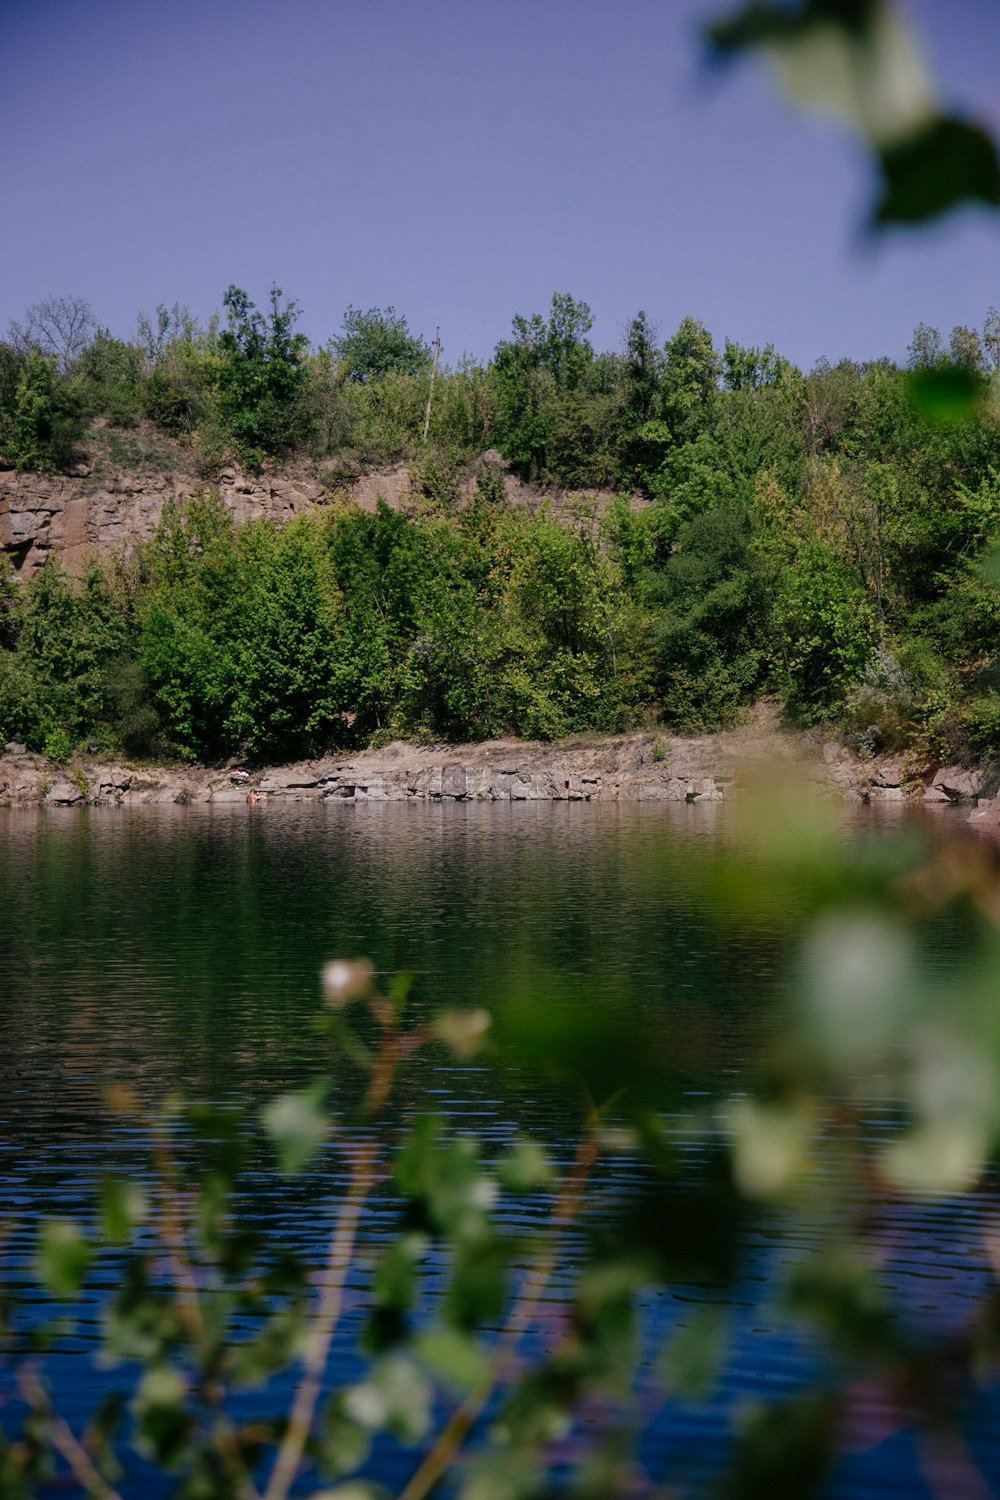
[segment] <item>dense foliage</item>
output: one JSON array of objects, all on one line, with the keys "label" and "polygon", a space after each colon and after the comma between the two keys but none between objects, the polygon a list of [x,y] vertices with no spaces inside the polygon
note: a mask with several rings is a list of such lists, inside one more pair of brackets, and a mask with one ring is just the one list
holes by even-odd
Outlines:
[{"label": "dense foliage", "polygon": [[[139,754],[295,756],[388,734],[464,738],[615,730],[658,721],[680,728],[717,728],[763,692],[779,694],[795,720],[845,722],[865,749],[912,745],[930,755],[991,753],[1000,721],[996,644],[997,600],[983,564],[1000,538],[999,334],[995,312],[982,331],[916,329],[908,367],[843,362],[804,374],[770,348],[715,347],[706,329],[689,317],[663,342],[644,313],[630,323],[621,354],[593,350],[590,308],[568,296],[555,296],[548,316],[518,317],[490,363],[439,374],[428,444],[421,441],[430,377],[426,348],[392,309],[348,310],[342,334],[316,353],[294,327],[298,310],[275,289],[264,313],[234,286],[225,295],[225,324],[200,328],[183,309],[161,307],[131,344],[87,324],[72,301],[72,351],[44,353],[40,338],[0,346],[0,444],[22,469],[69,465],[87,419],[118,428],[141,419],[193,445],[207,474],[234,456],[251,466],[294,455],[313,463],[332,487],[377,462],[409,458],[414,492],[408,514],[355,512],[338,504],[280,534],[265,524],[237,530],[210,491],[165,515],[157,538],[131,563],[95,573],[80,591],[50,570],[7,600],[0,658],[0,734],[55,751],[89,741]],[[491,445],[520,478],[589,494],[566,519],[511,506]]]}]

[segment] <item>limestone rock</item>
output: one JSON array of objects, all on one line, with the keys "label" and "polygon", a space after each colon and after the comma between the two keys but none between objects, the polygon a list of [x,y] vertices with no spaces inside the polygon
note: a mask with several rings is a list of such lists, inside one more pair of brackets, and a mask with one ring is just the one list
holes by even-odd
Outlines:
[{"label": "limestone rock", "polygon": [[983,776],[981,772],[973,770],[967,770],[959,766],[948,766],[940,769],[933,778],[932,785],[954,801],[969,799],[979,796],[983,783]]},{"label": "limestone rock", "polygon": [[924,789],[923,798],[923,802],[928,805],[935,805],[950,804],[952,799],[944,790],[937,786],[932,785]]},{"label": "limestone rock", "polygon": [[907,773],[905,757],[897,756],[884,759],[876,763],[871,772],[871,783],[874,788],[898,788],[904,785],[907,779]]},{"label": "limestone rock", "polygon": [[464,799],[468,794],[468,779],[465,765],[451,763],[443,766],[441,770],[440,791],[440,796],[457,799]]},{"label": "limestone rock", "polygon": [[55,782],[47,793],[44,800],[46,805],[53,806],[76,806],[81,804],[86,800],[84,792],[75,784],[64,779]]},{"label": "limestone rock", "polygon": [[1000,829],[1000,797],[983,800],[969,818],[969,824],[984,830],[993,830]]}]

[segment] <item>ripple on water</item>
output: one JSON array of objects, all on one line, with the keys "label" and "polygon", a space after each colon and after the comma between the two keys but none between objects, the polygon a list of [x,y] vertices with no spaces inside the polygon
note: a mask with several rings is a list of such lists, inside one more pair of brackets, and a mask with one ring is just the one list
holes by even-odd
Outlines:
[{"label": "ripple on water", "polygon": [[[11,1278],[44,1315],[27,1275],[38,1217],[57,1213],[92,1222],[95,1189],[105,1171],[144,1172],[150,1145],[148,1130],[124,1123],[105,1103],[106,1084],[125,1080],[146,1105],[177,1091],[254,1114],[264,1100],[311,1077],[318,1065],[315,1014],[320,964],[333,956],[368,956],[384,974],[407,968],[416,974],[415,1009],[474,1002],[491,1006],[529,976],[543,975],[562,1005],[588,995],[656,1021],[685,1054],[691,1104],[740,1087],[765,1022],[760,1000],[774,981],[775,949],[764,931],[754,940],[719,929],[704,889],[689,889],[663,850],[714,846],[731,836],[723,809],[547,806],[294,807],[107,810],[67,816],[0,812],[0,910],[7,915],[0,967],[0,1191],[12,1228],[7,1250]],[[717,1462],[732,1411],[748,1398],[792,1393],[814,1367],[806,1341],[775,1316],[775,1288],[781,1272],[822,1241],[808,1229],[771,1219],[747,1232],[743,1276],[731,1292],[732,1348],[718,1391],[705,1405],[665,1404],[651,1424],[642,1451],[654,1470],[686,1473],[696,1488]],[[898,1300],[945,1329],[959,1327],[984,1285],[983,1237],[996,1223],[993,1194],[936,1205],[894,1205],[871,1229],[886,1284]],[[572,1157],[574,1116],[554,1090],[514,1066],[456,1064],[439,1057],[402,1088],[401,1117],[433,1108],[498,1151],[519,1128],[546,1138],[563,1166]],[[318,1261],[346,1175],[335,1150],[294,1184],[276,1178],[258,1142],[241,1186],[240,1208],[274,1242],[287,1241]],[[873,1391],[856,1424],[859,1452],[844,1459],[834,1491],[851,1497],[929,1494],[910,1436],[896,1433]],[[54,1362],[69,1417],[83,1416],[102,1380],[87,1363],[98,1337],[97,1300],[121,1270],[111,1259]],[[660,1345],[706,1295],[695,1287],[648,1296],[650,1369]],[[607,1163],[591,1195],[597,1218],[644,1181],[644,1167],[626,1154]],[[362,1280],[353,1277],[331,1377],[351,1379],[360,1369],[353,1345],[365,1308]],[[1000,1424],[995,1400],[971,1421],[972,1445],[987,1474],[1000,1475]],[[388,1184],[375,1197],[364,1219],[365,1242],[374,1250],[393,1232],[395,1204]],[[571,1234],[545,1297],[546,1315],[556,1315],[570,1288],[580,1238]],[[510,1233],[529,1235],[552,1212],[550,1197],[508,1210]],[[390,1484],[405,1472],[406,1456],[379,1450],[383,1476]],[[872,1138],[893,1130],[893,1116],[882,1101],[871,1117]],[[696,1170],[699,1147],[681,1155]]]}]

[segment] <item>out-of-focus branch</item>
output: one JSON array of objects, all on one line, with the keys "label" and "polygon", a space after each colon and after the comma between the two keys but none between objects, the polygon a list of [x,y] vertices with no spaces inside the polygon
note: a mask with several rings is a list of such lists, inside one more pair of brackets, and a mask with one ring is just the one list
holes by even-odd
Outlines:
[{"label": "out-of-focus branch", "polygon": [[18,1371],[18,1382],[23,1399],[42,1418],[46,1434],[54,1450],[65,1460],[77,1481],[87,1494],[102,1500],[122,1500],[120,1494],[99,1472],[90,1454],[77,1438],[67,1422],[55,1409],[35,1369],[30,1365],[25,1365]]},{"label": "out-of-focus branch", "polygon": [[350,1188],[339,1214],[331,1243],[321,1292],[310,1330],[303,1360],[303,1373],[292,1404],[288,1423],[263,1500],[285,1500],[298,1470],[314,1417],[330,1347],[342,1307],[344,1286],[351,1262],[363,1207],[376,1178],[378,1147],[373,1140],[360,1145],[352,1166]]},{"label": "out-of-focus branch", "polygon": [[576,1220],[589,1178],[600,1152],[599,1139],[595,1129],[588,1128],[580,1141],[574,1163],[560,1193],[551,1219],[552,1231],[545,1250],[529,1271],[502,1331],[496,1356],[487,1375],[454,1412],[402,1491],[398,1500],[425,1500],[455,1461],[469,1435],[493,1393],[511,1372],[520,1339],[531,1325],[541,1298],[557,1265],[564,1231]]}]

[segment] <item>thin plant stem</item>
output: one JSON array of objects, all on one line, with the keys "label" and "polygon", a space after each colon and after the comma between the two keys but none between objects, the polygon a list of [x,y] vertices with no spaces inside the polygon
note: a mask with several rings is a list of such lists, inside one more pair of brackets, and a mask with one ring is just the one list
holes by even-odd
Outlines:
[{"label": "thin plant stem", "polygon": [[288,1424],[276,1457],[263,1500],[285,1500],[298,1470],[314,1418],[330,1347],[342,1307],[344,1286],[352,1258],[363,1207],[376,1177],[378,1145],[372,1140],[362,1145],[353,1164],[349,1191],[339,1214],[330,1246],[324,1281],[303,1357],[303,1372],[290,1411]]},{"label": "thin plant stem", "polygon": [[28,1365],[18,1372],[18,1379],[25,1402],[42,1415],[47,1436],[53,1447],[67,1463],[80,1486],[90,1495],[100,1500],[122,1500],[120,1494],[100,1473],[85,1446],[79,1441],[66,1421],[54,1408],[35,1370]]},{"label": "thin plant stem", "polygon": [[494,1391],[507,1375],[516,1356],[517,1346],[536,1314],[541,1297],[557,1265],[563,1231],[575,1220],[591,1172],[600,1152],[596,1131],[588,1130],[580,1141],[573,1168],[561,1192],[552,1217],[553,1232],[546,1251],[533,1265],[501,1334],[498,1354],[487,1376],[454,1412],[400,1494],[399,1500],[425,1500],[455,1461],[464,1443]]},{"label": "thin plant stem", "polygon": [[178,1311],[189,1337],[193,1343],[198,1343],[204,1334],[204,1321],[200,1304],[197,1282],[188,1252],[183,1212],[177,1184],[175,1167],[165,1131],[161,1128],[158,1132],[155,1157],[159,1180],[161,1211],[158,1229],[166,1251],[172,1280],[176,1291]]}]

